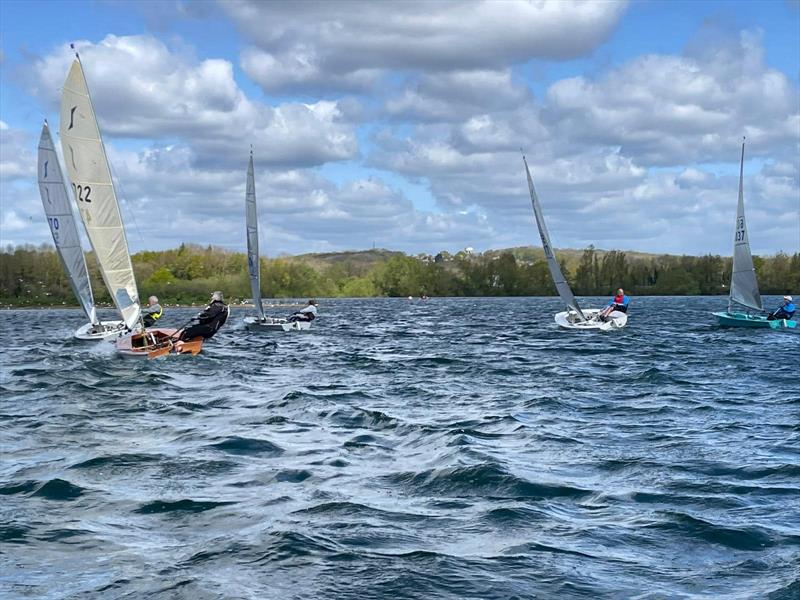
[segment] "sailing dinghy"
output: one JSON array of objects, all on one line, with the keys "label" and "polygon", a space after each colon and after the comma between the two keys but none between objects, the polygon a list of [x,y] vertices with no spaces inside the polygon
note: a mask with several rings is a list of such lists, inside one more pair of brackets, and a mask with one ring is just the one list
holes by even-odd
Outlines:
[{"label": "sailing dinghy", "polygon": [[142,322],[137,286],[130,257],[126,236],[105,150],[80,59],[76,54],[62,91],[60,114],[60,134],[63,152],[76,201],[90,241],[98,261],[103,280],[129,332],[115,340],[116,350],[120,355],[151,358],[170,353],[198,353],[202,345],[202,338],[183,343],[176,340],[177,330],[169,328],[145,328]]},{"label": "sailing dinghy", "polygon": [[[721,326],[784,329],[794,329],[798,326],[796,321],[784,319],[770,320],[765,316],[750,249],[745,217],[743,191],[743,164],[745,143],[743,141],[741,153],[738,200],[735,224],[732,269],[727,312],[713,312]],[[750,311],[756,311],[763,314],[754,314]],[[738,311],[735,307],[741,307]]]},{"label": "sailing dinghy", "polygon": [[78,230],[72,211],[68,192],[64,180],[47,121],[45,119],[38,147],[38,181],[40,194],[57,253],[66,272],[71,287],[89,321],[74,332],[74,337],[81,340],[101,340],[119,336],[126,330],[123,321],[102,321],[98,318],[87,268]]},{"label": "sailing dinghy", "polygon": [[267,317],[264,313],[260,287],[260,264],[257,203],[255,189],[253,155],[251,150],[247,174],[246,191],[246,225],[248,260],[248,269],[254,306],[257,314],[243,318],[247,329],[253,331],[279,331],[306,330],[310,328],[310,322],[290,321],[284,318]]},{"label": "sailing dinghy", "polygon": [[627,314],[617,311],[611,312],[606,321],[599,320],[598,315],[603,309],[581,309],[577,302],[571,289],[562,272],[558,262],[554,254],[540,204],[525,156],[523,156],[534,214],[550,273],[560,298],[566,306],[567,310],[556,314],[554,318],[557,324],[562,328],[574,330],[593,330],[608,331],[623,328],[627,323]]}]

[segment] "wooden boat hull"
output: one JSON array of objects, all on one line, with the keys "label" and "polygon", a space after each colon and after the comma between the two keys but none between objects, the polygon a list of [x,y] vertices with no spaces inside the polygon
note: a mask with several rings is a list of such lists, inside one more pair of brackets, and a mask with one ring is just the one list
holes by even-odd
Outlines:
[{"label": "wooden boat hull", "polygon": [[82,326],[74,332],[74,337],[79,340],[86,341],[101,341],[116,338],[124,334],[127,330],[123,321],[119,320],[115,321],[100,321],[101,329],[95,332],[93,323],[88,323]]},{"label": "wooden boat hull", "polygon": [[247,329],[251,331],[274,331],[278,332],[301,331],[305,331],[311,329],[311,322],[307,321],[295,321],[291,322],[286,319],[280,318],[272,318],[268,317],[261,321],[258,317],[245,317],[244,322]]},{"label": "wooden boat hull", "polygon": [[127,357],[152,359],[161,356],[173,354],[198,354],[202,346],[203,338],[196,338],[188,342],[180,342],[175,335],[178,330],[173,328],[152,328],[144,331],[138,331],[122,336],[115,341],[116,351],[122,356]]},{"label": "wooden boat hull", "polygon": [[590,320],[582,322],[576,319],[576,313],[569,311],[564,311],[556,314],[554,318],[557,324],[564,329],[575,330],[612,331],[625,327],[628,319],[627,314],[619,311],[613,311],[609,316],[609,321],[591,320],[597,314],[603,309],[584,309],[583,312]]},{"label": "wooden boat hull", "polygon": [[780,329],[794,329],[798,326],[796,321],[783,319],[769,320],[765,316],[759,315],[753,315],[745,313],[716,312],[713,314],[717,319],[720,326],[729,327],[763,328]]}]

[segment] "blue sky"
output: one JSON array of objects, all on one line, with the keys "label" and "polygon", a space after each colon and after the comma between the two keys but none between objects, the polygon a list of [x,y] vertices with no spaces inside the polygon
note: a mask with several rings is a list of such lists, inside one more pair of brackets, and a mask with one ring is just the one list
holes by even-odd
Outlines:
[{"label": "blue sky", "polygon": [[119,187],[132,250],[173,247],[184,241],[235,248],[244,248],[244,178],[250,143],[255,147],[263,252],[272,255],[381,246],[413,253],[537,244],[518,148],[525,147],[556,247],[597,247],[672,253],[730,253],[740,138],[748,134],[745,191],[753,249],[760,253],[800,251],[800,4],[796,2],[455,2],[446,4],[402,2],[261,3],[244,0],[233,2],[1,2],[0,139],[1,244],[45,243],[49,236],[35,182],[35,148],[43,117],[57,129],[59,91],[70,63],[69,42],[78,42]]}]

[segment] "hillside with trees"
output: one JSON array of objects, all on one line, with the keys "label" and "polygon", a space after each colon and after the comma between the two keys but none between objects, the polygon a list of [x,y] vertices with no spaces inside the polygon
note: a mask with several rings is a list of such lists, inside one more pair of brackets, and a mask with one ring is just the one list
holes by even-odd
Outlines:
[{"label": "hillside with trees", "polygon": [[[547,296],[555,293],[541,248],[524,247],[475,253],[468,252],[410,255],[386,250],[310,254],[261,260],[262,292],[265,298],[419,296]],[[677,256],[597,250],[591,247],[584,250],[557,250],[564,272],[577,295],[606,295],[621,286],[634,295],[703,295],[726,294],[732,259],[719,256]],[[141,297],[154,294],[168,304],[205,302],[211,290],[222,290],[233,303],[250,298],[245,254],[219,248],[183,244],[177,249],[141,252],[132,256]],[[75,300],[57,254],[51,246],[8,247],[0,253],[0,302],[10,306],[75,305]],[[762,294],[800,293],[800,254],[779,254],[768,257],[753,257]],[[97,304],[110,304],[110,297],[102,284],[93,254],[86,253]]]}]

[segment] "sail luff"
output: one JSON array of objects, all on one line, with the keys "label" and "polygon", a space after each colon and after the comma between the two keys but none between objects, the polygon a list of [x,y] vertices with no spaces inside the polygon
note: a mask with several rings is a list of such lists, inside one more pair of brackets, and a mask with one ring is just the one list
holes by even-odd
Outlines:
[{"label": "sail luff", "polygon": [[259,318],[263,320],[264,316],[260,286],[260,264],[258,230],[258,216],[255,189],[253,156],[251,151],[247,174],[246,193],[246,223],[248,258],[248,271],[250,279],[253,301]]},{"label": "sail luff", "polygon": [[57,253],[67,274],[70,285],[83,310],[92,324],[99,325],[94,302],[93,295],[78,228],[71,207],[69,196],[47,122],[45,120],[38,147],[38,182],[40,194]]},{"label": "sail luff", "polygon": [[534,214],[544,251],[550,273],[560,297],[567,307],[575,312],[581,321],[587,320],[579,306],[563,274],[553,251],[541,208],[540,202],[534,186],[528,165],[524,156],[523,156]]},{"label": "sail luff", "polygon": [[80,215],[99,264],[102,277],[114,303],[129,328],[133,328],[139,319],[140,310],[138,292],[119,206],[115,192],[105,149],[80,60],[76,59],[72,64],[62,92],[60,122],[60,135],[65,162]]},{"label": "sail luff", "polygon": [[763,308],[750,249],[745,216],[743,190],[743,179],[744,141],[741,152],[738,200],[734,234],[734,239],[732,269],[728,309],[731,313],[734,303],[758,311],[763,311]]}]

